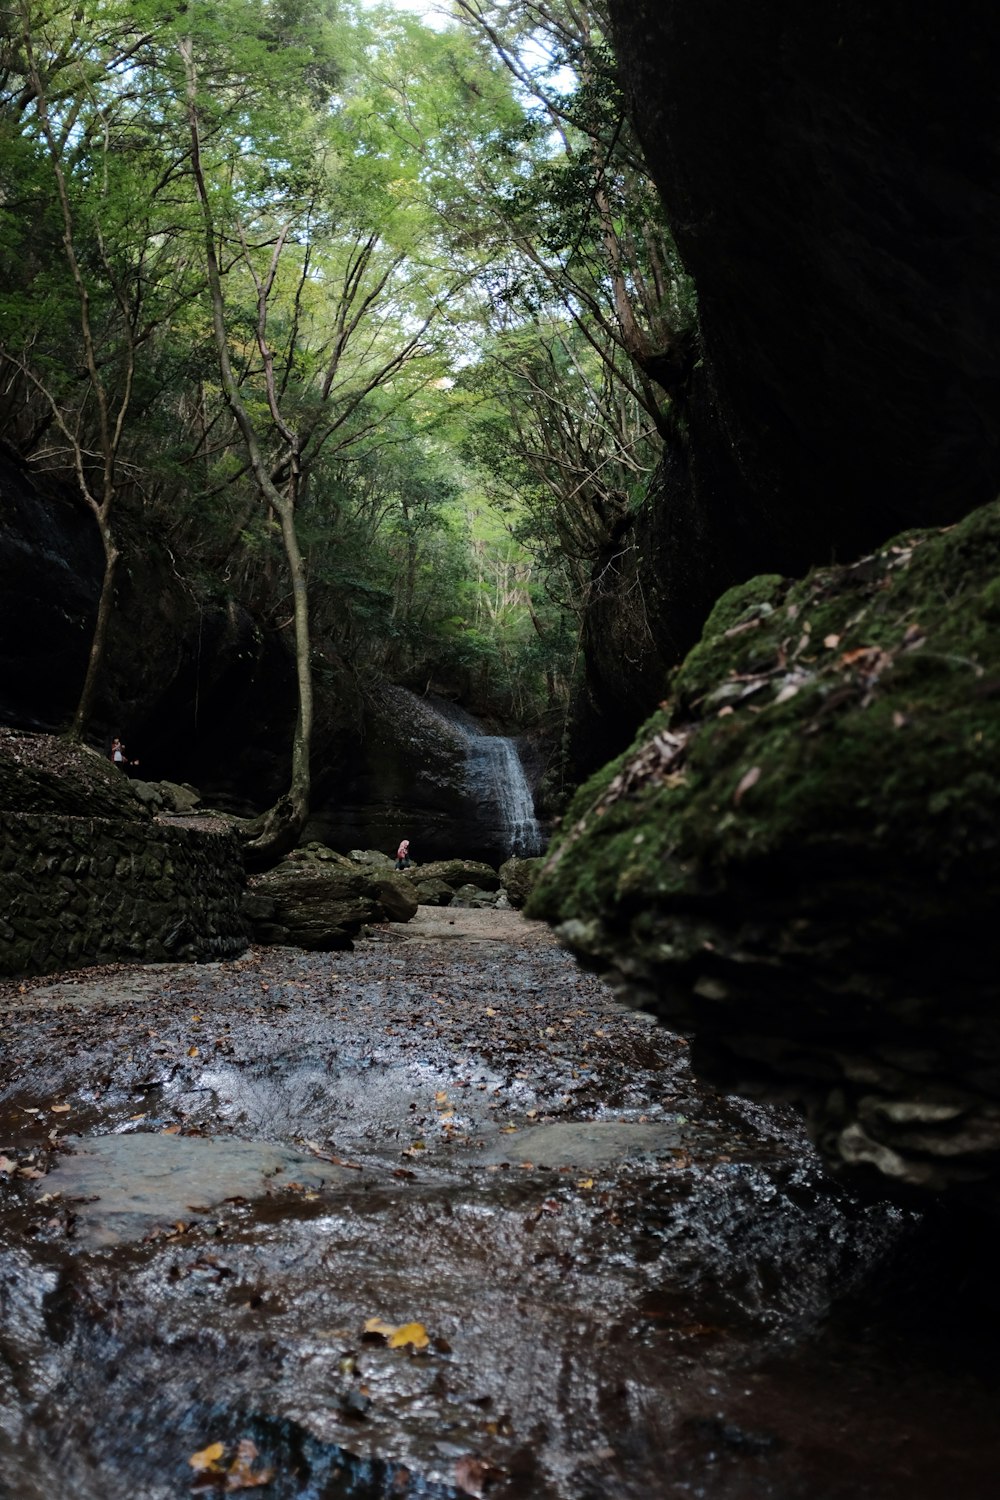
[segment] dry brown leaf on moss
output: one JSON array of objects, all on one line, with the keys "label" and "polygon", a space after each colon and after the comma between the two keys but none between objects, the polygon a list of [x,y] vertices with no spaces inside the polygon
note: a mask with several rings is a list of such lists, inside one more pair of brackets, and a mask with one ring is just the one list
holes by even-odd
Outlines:
[{"label": "dry brown leaf on moss", "polygon": [[733,794],[733,801],[735,805],[739,804],[745,794],[757,784],[761,775],[761,770],[759,766],[754,766],[747,771],[740,780]]},{"label": "dry brown leaf on moss", "polygon": [[274,1477],[275,1472],[272,1467],[264,1467],[253,1473],[253,1465],[258,1457],[258,1450],[251,1439],[242,1439],[238,1444],[234,1460],[227,1474],[224,1487],[226,1492],[236,1492],[269,1484]]}]

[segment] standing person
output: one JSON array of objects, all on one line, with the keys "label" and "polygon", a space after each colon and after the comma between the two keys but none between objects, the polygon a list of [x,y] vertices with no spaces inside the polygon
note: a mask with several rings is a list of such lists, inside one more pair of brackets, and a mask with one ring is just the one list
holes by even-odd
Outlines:
[{"label": "standing person", "polygon": [[138,760],[129,760],[126,755],[124,744],[117,735],[112,741],[110,755],[111,761],[125,773],[130,766],[138,766]]},{"label": "standing person", "polygon": [[395,865],[395,870],[400,871],[405,870],[410,865],[411,861],[409,855],[409,839],[403,839],[398,847]]}]

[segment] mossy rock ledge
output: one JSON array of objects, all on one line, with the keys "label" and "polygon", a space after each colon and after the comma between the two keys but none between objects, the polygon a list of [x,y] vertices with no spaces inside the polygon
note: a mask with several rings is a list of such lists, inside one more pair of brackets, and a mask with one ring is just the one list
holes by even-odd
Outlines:
[{"label": "mossy rock ledge", "polygon": [[883,1174],[881,1182],[954,1193],[1000,1204],[1000,506],[992,503],[948,530],[906,532],[853,565],[817,569],[800,582],[765,575],[727,592],[716,605],[703,636],[670,683],[670,696],[627,752],[579,790],[527,909],[549,920],[582,961],[605,972],[624,1000],[693,1035],[695,1067],[723,1089],[805,1104],[815,1142],[828,1160]]}]

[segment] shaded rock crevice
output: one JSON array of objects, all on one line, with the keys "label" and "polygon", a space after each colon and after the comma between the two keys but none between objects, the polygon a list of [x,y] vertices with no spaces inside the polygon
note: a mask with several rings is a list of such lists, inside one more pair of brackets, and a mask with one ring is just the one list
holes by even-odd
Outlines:
[{"label": "shaded rock crevice", "polygon": [[[1000,251],[1000,111],[993,77],[1000,18],[983,8],[924,11],[919,27],[903,0],[876,6],[854,0],[814,9],[766,2],[750,8],[718,0],[692,7],[677,0],[609,0],[615,46],[631,114],[687,272],[698,290],[701,356],[671,399],[675,431],[641,514],[595,569],[595,605],[588,638],[587,694],[573,755],[585,771],[621,750],[637,724],[662,698],[666,674],[695,643],[715,600],[726,588],[762,572],[801,573],[811,566],[849,561],[904,527],[953,523],[1000,492],[1000,292],[994,270]],[[638,630],[629,628],[629,604],[641,592],[646,612]]]}]

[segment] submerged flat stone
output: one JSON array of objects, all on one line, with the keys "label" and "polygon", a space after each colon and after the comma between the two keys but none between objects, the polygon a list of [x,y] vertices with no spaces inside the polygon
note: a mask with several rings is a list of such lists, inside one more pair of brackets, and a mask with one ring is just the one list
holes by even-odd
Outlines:
[{"label": "submerged flat stone", "polygon": [[74,1142],[74,1153],[61,1161],[46,1183],[48,1190],[60,1192],[64,1200],[72,1200],[77,1220],[77,1237],[90,1244],[113,1244],[145,1237],[156,1225],[183,1222],[235,1198],[255,1199],[295,1184],[310,1190],[352,1179],[356,1174],[325,1161],[274,1144],[223,1137],[211,1138],[137,1132],[80,1138]]},{"label": "submerged flat stone", "polygon": [[618,1165],[630,1159],[656,1160],[673,1152],[683,1144],[681,1128],[674,1122],[645,1123],[602,1120],[598,1121],[562,1122],[533,1126],[508,1135],[476,1156],[482,1164],[518,1163],[527,1160],[538,1166],[557,1168],[564,1166],[593,1170]]}]

